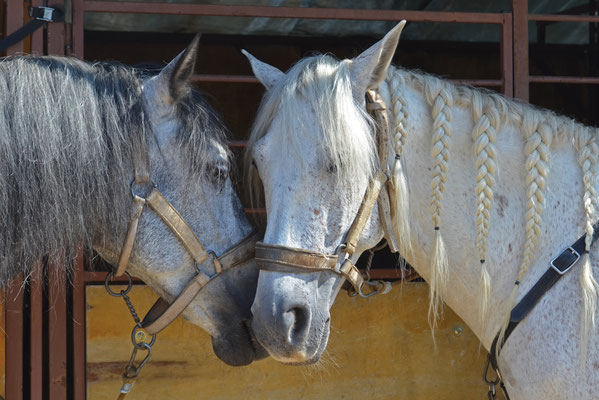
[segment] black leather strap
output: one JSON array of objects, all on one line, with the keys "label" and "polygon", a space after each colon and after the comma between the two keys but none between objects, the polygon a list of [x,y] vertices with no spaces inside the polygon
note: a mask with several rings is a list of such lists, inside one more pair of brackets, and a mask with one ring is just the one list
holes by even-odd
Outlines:
[{"label": "black leather strap", "polygon": [[55,6],[51,7],[29,7],[29,14],[32,20],[8,36],[4,39],[0,41],[0,51],[3,51],[12,46],[24,40],[28,36],[41,27],[47,22],[59,22],[64,20],[64,12],[58,7]]},{"label": "black leather strap", "polygon": [[[567,248],[550,263],[550,267],[547,270],[514,308],[511,312],[510,317],[510,321],[507,328],[502,342],[499,346],[499,352],[503,346],[511,334],[520,322],[525,319],[545,293],[549,291],[561,277],[571,269],[585,252],[585,246],[586,234],[584,234],[571,246]],[[489,352],[489,360],[495,371],[499,371],[496,358],[499,335],[499,332],[494,339]],[[592,240],[592,244],[598,239],[599,221],[593,225],[594,233]]]}]

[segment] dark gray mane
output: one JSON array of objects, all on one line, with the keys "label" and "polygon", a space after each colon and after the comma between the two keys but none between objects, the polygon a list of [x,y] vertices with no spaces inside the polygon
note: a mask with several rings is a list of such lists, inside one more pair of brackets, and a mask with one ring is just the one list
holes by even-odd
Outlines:
[{"label": "dark gray mane", "polygon": [[[118,64],[100,63],[90,64],[75,59],[27,56],[7,58],[0,61],[0,91],[2,98],[0,113],[0,227],[2,234],[0,241],[0,285],[4,285],[20,271],[28,271],[30,265],[48,254],[52,259],[65,251],[74,255],[73,249],[91,245],[92,239],[100,234],[121,235],[127,224],[131,201],[129,186],[133,169],[131,159],[136,151],[147,155],[148,141],[153,138],[141,95],[143,74],[138,70]],[[181,150],[187,153],[191,174],[201,174],[205,166],[203,157],[210,139],[224,142],[224,129],[214,113],[196,92],[190,91],[177,104],[181,128],[178,136]]]}]

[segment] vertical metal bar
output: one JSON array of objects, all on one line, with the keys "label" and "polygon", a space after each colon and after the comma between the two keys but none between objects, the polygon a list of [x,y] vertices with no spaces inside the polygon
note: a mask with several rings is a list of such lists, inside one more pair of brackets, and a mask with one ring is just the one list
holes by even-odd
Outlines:
[{"label": "vertical metal bar", "polygon": [[512,14],[505,14],[503,22],[501,26],[500,51],[501,55],[501,71],[503,82],[502,93],[507,97],[514,97],[514,81],[513,70],[514,66],[513,61],[513,35]]},{"label": "vertical metal bar", "polygon": [[72,41],[73,41],[72,48],[72,55],[81,59],[83,59],[84,55],[84,0],[72,0],[73,8],[72,35],[73,36]]},{"label": "vertical metal bar", "polygon": [[[20,1],[6,1],[6,34],[8,35],[12,33],[18,29],[23,26],[24,20],[24,5],[22,0]],[[6,55],[11,55],[24,52],[24,44],[22,41],[10,47],[6,51]]]},{"label": "vertical metal bar", "polygon": [[512,0],[513,21],[514,75],[514,96],[525,101],[529,101],[529,51],[528,28],[528,0]]},{"label": "vertical metal bar", "polygon": [[[42,55],[43,53],[43,42],[44,30],[45,29],[41,28],[32,33],[31,40],[31,54]],[[43,0],[30,0],[33,7],[43,6],[44,4]]]},{"label": "vertical metal bar", "polygon": [[73,364],[74,400],[84,400],[86,396],[86,358],[85,335],[85,300],[84,270],[83,253],[80,249],[80,253],[75,260],[73,267],[73,358],[74,356]]},{"label": "vertical metal bar", "polygon": [[67,295],[66,288],[67,282],[64,261],[63,259],[55,264],[54,262],[48,264],[48,299],[49,303],[48,308],[49,344],[48,348],[49,358],[49,388],[50,400],[63,400],[67,398]]},{"label": "vertical metal bar", "polygon": [[[47,45],[48,55],[65,55],[65,22],[56,22],[52,23],[47,23]],[[59,5],[64,7],[64,0],[53,1],[53,5]]]},{"label": "vertical metal bar", "polygon": [[44,343],[43,328],[44,311],[43,307],[44,293],[43,289],[44,285],[43,263],[40,263],[34,267],[30,281],[30,395],[32,400],[43,400],[43,347]]},{"label": "vertical metal bar", "polygon": [[10,367],[5,369],[5,390],[7,399],[16,400],[23,400],[23,303],[24,299],[23,290],[23,280],[22,276],[13,281],[7,289],[5,293],[5,327],[6,331],[5,354],[5,364]]},{"label": "vertical metal bar", "polygon": [[[595,22],[593,23],[589,23],[589,76],[599,76],[599,56],[597,47],[599,39],[599,25]],[[598,91],[596,85],[592,85],[589,87],[590,101],[590,110],[596,110],[597,106],[597,97]],[[591,0],[589,3],[589,14],[595,16],[599,15],[599,0]],[[592,112],[590,118],[592,124],[597,125],[599,118],[595,112]]]}]

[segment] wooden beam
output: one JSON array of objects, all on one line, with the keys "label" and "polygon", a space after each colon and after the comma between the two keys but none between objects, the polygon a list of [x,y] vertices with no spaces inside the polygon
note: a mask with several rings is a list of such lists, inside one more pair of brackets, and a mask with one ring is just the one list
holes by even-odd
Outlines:
[{"label": "wooden beam", "polygon": [[43,362],[44,340],[45,342],[44,333],[43,319],[44,313],[44,279],[43,262],[35,266],[30,280],[30,374],[30,395],[32,400],[43,400],[44,391],[43,388],[43,377],[44,367]]},{"label": "wooden beam", "polygon": [[528,0],[512,0],[513,20],[513,24],[514,76],[514,97],[518,98],[524,101],[529,101],[529,54],[528,25]]},{"label": "wooden beam", "polygon": [[54,263],[49,263],[48,268],[48,324],[49,328],[48,339],[48,345],[49,363],[48,367],[49,379],[49,396],[50,400],[63,400],[67,398],[67,292],[66,288],[67,282],[64,259]]},{"label": "wooden beam", "polygon": [[[57,55],[61,56],[65,55],[65,22],[56,22],[52,23],[47,23],[47,55]],[[52,3],[52,5],[56,5],[64,7],[64,0],[57,0]]]},{"label": "wooden beam", "polygon": [[11,283],[5,292],[5,327],[6,331],[5,352],[5,357],[6,369],[5,382],[6,398],[13,400],[23,400],[23,306],[24,302],[23,285],[23,279],[21,275]]},{"label": "wooden beam", "polygon": [[83,253],[82,250],[75,260],[73,267],[73,345],[73,384],[74,398],[78,400],[84,400],[86,396],[86,363],[85,324],[85,305],[86,301],[85,296],[84,269]]}]

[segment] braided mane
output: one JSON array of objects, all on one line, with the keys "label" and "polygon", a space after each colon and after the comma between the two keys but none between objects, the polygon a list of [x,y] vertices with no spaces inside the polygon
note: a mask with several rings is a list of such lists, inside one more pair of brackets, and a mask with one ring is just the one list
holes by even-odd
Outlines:
[{"label": "braided mane", "polygon": [[[508,99],[487,90],[455,85],[430,75],[390,67],[386,82],[390,85],[394,105],[407,106],[399,93],[402,88],[392,82],[401,81],[423,93],[432,109],[433,128],[432,139],[433,171],[431,189],[431,215],[437,238],[432,264],[430,284],[431,288],[431,304],[428,315],[433,329],[438,315],[439,298],[437,294],[447,277],[447,261],[439,228],[441,217],[440,211],[449,155],[451,130],[451,108],[458,107],[471,110],[474,127],[472,133],[476,172],[475,192],[477,204],[475,215],[477,230],[477,246],[481,267],[481,319],[485,317],[490,289],[490,281],[485,262],[496,173],[496,132],[503,126],[509,123],[520,128],[525,144],[527,183],[526,239],[524,254],[513,289],[508,298],[505,314],[506,319],[499,338],[501,342],[511,309],[515,306],[518,296],[518,285],[532,262],[542,222],[542,217],[545,204],[546,180],[550,171],[551,145],[568,139],[576,148],[584,185],[584,194],[581,199],[584,206],[586,221],[586,252],[583,256],[580,280],[584,306],[582,317],[582,354],[585,354],[589,335],[595,324],[595,314],[598,285],[594,278],[588,253],[593,233],[592,223],[597,220],[598,201],[595,189],[599,151],[596,131],[569,118]],[[405,118],[398,122],[405,126]]]}]

